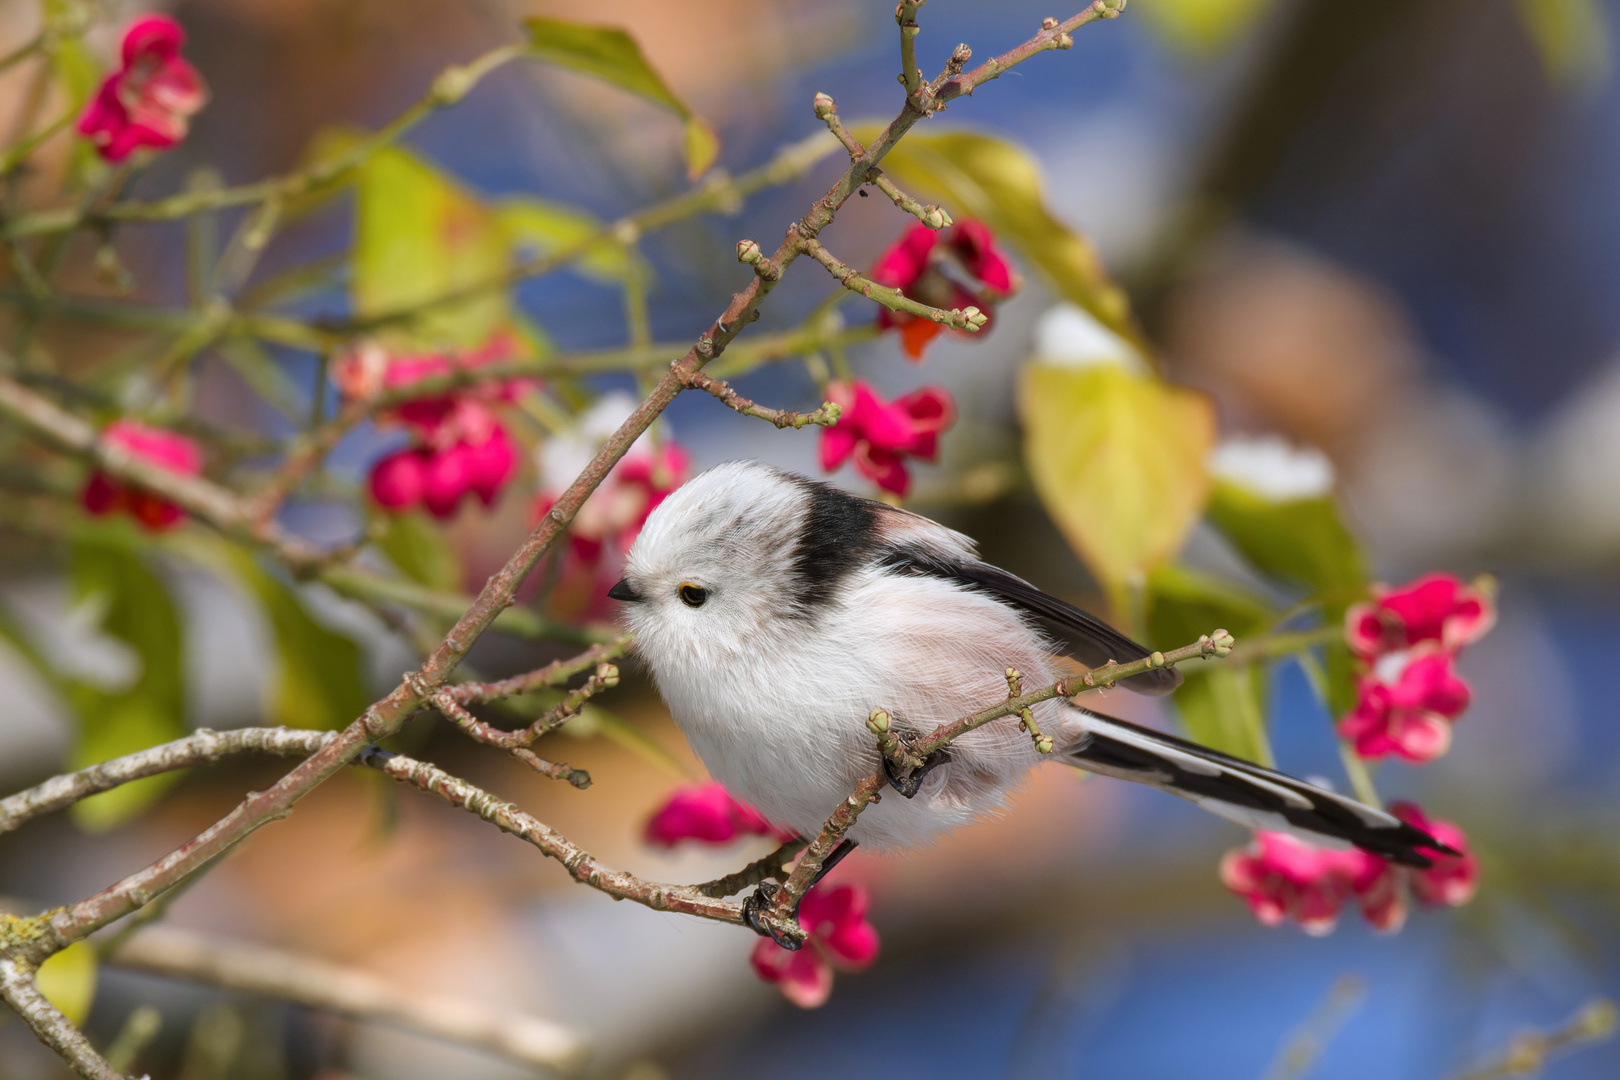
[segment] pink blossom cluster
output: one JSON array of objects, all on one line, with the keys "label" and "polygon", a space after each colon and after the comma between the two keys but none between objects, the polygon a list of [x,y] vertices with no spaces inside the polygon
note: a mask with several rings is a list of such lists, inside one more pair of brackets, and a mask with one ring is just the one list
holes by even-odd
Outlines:
[{"label": "pink blossom cluster", "polygon": [[722,785],[713,780],[678,787],[646,823],[645,836],[648,842],[659,847],[669,848],[684,840],[693,840],[709,844],[726,844],[748,835],[768,836],[781,840],[790,839],[792,835],[772,825],[754,807],[733,798]]},{"label": "pink blossom cluster", "polygon": [[[201,474],[203,462],[201,450],[193,440],[172,431],[148,426],[124,417],[113,422],[102,432],[102,440],[178,476],[195,476]],[[89,513],[100,515],[122,512],[129,513],[149,532],[164,531],[177,525],[184,517],[182,509],[168,500],[114,478],[98,468],[91,475],[81,493],[81,503]]]},{"label": "pink blossom cluster", "polygon": [[821,467],[831,473],[852,457],[856,470],[885,490],[904,497],[911,481],[905,460],[912,458],[933,462],[937,456],[939,435],[955,422],[955,405],[951,393],[940,387],[924,387],[892,402],[885,402],[865,381],[857,380],[846,383],[834,382],[825,387],[826,398],[841,406],[843,411],[837,423],[822,430],[820,448]]},{"label": "pink blossom cluster", "polygon": [[207,90],[196,69],[179,55],[186,36],[177,22],[164,15],[145,15],[130,25],[121,42],[121,65],[104,79],[80,116],[76,130],[91,141],[102,158],[112,163],[122,162],[139,148],[166,150],[176,146],[188,134],[189,120],[207,101]]},{"label": "pink blossom cluster", "polygon": [[[866,888],[857,884],[822,882],[805,893],[799,911],[799,922],[810,935],[802,948],[791,952],[764,938],[757,943],[749,960],[759,977],[778,986],[785,997],[800,1007],[813,1008],[825,1003],[831,992],[835,970],[857,971],[875,962],[880,944],[875,928],[865,919],[870,900]],[[781,842],[794,835],[771,824],[753,807],[735,799],[716,781],[679,786],[647,822],[644,836],[652,845],[668,848],[686,839],[719,846],[749,835],[768,836]]]},{"label": "pink blossom cluster", "polygon": [[869,906],[869,892],[861,885],[846,883],[832,885],[824,881],[806,892],[799,910],[799,922],[809,935],[802,948],[792,952],[763,937],[757,942],[749,959],[758,977],[776,985],[789,1001],[802,1008],[814,1008],[824,1004],[831,994],[835,969],[851,972],[863,970],[875,962],[880,948],[876,930],[865,917]]},{"label": "pink blossom cluster", "polygon": [[1427,818],[1415,803],[1394,803],[1390,812],[1460,853],[1454,855],[1427,848],[1419,849],[1433,861],[1429,868],[1404,867],[1361,849],[1329,850],[1282,832],[1258,832],[1248,848],[1229,850],[1221,862],[1220,875],[1227,888],[1246,899],[1256,917],[1268,927],[1292,919],[1314,936],[1333,931],[1342,905],[1354,900],[1367,922],[1380,931],[1393,932],[1403,925],[1407,912],[1407,893],[1426,906],[1459,906],[1472,898],[1477,884],[1478,862],[1462,830],[1451,823]]},{"label": "pink blossom cluster", "polygon": [[[569,532],[571,550],[581,562],[596,567],[610,550],[621,558],[627,552],[652,511],[690,476],[691,460],[685,449],[676,443],[668,442],[653,449],[635,445],[616,465],[576,515]],[[536,500],[534,515],[537,520],[557,502],[558,493],[544,492]]]},{"label": "pink blossom cluster", "polygon": [[1472,689],[1455,671],[1455,661],[1461,649],[1482,637],[1495,622],[1494,606],[1487,594],[1449,574],[1430,574],[1398,589],[1377,588],[1372,602],[1353,605],[1346,614],[1345,639],[1367,668],[1359,679],[1356,707],[1339,721],[1339,731],[1363,758],[1376,759],[1393,754],[1413,762],[1427,762],[1445,753],[1451,742],[1451,724],[1470,705]]},{"label": "pink blossom cluster", "polygon": [[[991,317],[995,305],[1009,298],[1018,289],[1018,277],[987,226],[975,220],[964,220],[939,233],[920,223],[909,228],[873,265],[870,277],[878,284],[899,290],[905,297],[936,308],[948,310],[976,306]],[[905,354],[913,361],[921,361],[928,345],[944,328],[930,319],[883,307],[878,316],[879,329],[899,329]]]},{"label": "pink blossom cluster", "polygon": [[[420,505],[438,519],[454,517],[466,495],[473,494],[488,507],[517,472],[519,448],[499,420],[493,406],[512,400],[530,384],[523,379],[491,379],[466,387],[406,399],[376,416],[379,426],[402,425],[413,435],[413,444],[377,461],[370,472],[369,487],[373,498],[383,509],[397,513]],[[347,354],[334,365],[333,379],[347,400],[367,400],[383,392],[397,393],[425,380],[441,378],[504,359],[512,353],[512,342],[499,337],[483,348],[460,356],[441,355],[392,356],[375,343],[366,343]]]}]

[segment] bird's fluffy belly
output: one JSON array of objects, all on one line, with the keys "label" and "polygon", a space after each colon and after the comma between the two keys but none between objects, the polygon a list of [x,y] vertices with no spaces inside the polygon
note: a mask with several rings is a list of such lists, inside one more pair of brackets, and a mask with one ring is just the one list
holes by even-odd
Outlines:
[{"label": "bird's fluffy belly", "polygon": [[[882,593],[846,606],[843,620],[828,619],[818,633],[759,642],[758,652],[726,674],[679,662],[656,665],[660,687],[676,721],[711,774],[735,796],[756,806],[773,822],[811,836],[860,779],[879,767],[878,750],[864,722],[873,708],[889,709],[902,729],[920,734],[996,703],[1006,695],[1005,668],[1016,665],[1035,686],[1051,677],[1046,655],[1038,637],[996,602],[924,581],[916,583],[939,594],[898,605]],[[863,845],[885,848],[916,844],[998,806],[1005,792],[1039,757],[1011,718],[968,734],[951,747],[952,762],[933,773],[913,801],[891,792],[863,813],[850,835]],[[1039,715],[1044,728],[1061,739],[1076,722],[1069,710],[1050,702]],[[970,615],[976,634],[951,633]]]}]

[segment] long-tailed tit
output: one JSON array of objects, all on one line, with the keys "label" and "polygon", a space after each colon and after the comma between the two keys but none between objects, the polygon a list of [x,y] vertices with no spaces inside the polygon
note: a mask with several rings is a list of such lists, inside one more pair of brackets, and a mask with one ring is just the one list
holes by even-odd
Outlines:
[{"label": "long-tailed tit", "polygon": [[[1006,668],[1017,668],[1033,687],[1056,681],[1052,657],[1057,646],[1087,665],[1139,659],[1149,653],[1092,616],[977,558],[971,539],[922,517],[751,461],[713,467],[676,491],[651,514],[629,553],[625,574],[609,595],[626,603],[627,622],[675,721],[715,779],[777,824],[813,837],[835,806],[882,761],[865,719],[874,708],[886,708],[899,731],[921,734],[994,704],[1007,694]],[[1380,810],[1268,769],[1163,733],[1094,713],[1059,697],[1033,706],[1039,728],[1055,742],[1056,753],[1043,756],[1009,716],[962,735],[910,799],[890,798],[868,808],[849,831],[850,840],[888,850],[913,845],[997,807],[1029,768],[1047,758],[1162,789],[1248,827],[1291,831],[1333,846],[1353,844],[1401,863],[1428,866],[1419,846],[1445,850],[1434,838]],[[1120,684],[1144,693],[1167,693],[1180,683],[1179,673],[1161,668]]]}]

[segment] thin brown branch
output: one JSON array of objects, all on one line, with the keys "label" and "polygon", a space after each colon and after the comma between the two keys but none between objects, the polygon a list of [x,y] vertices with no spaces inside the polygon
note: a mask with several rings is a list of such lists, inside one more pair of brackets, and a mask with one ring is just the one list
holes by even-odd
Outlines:
[{"label": "thin brown branch", "polygon": [[904,295],[901,291],[878,284],[837,259],[817,239],[805,238],[800,243],[802,251],[823,265],[846,289],[871,299],[888,308],[930,320],[953,329],[976,332],[988,322],[988,316],[975,306],[959,309],[941,309],[929,306]]},{"label": "thin brown branch", "polygon": [[362,762],[473,814],[533,846],[562,864],[576,880],[618,899],[631,900],[655,910],[676,912],[733,924],[742,924],[742,904],[706,896],[695,887],[649,882],[634,875],[606,867],[574,843],[514,805],[427,763],[377,750],[366,755]]},{"label": "thin brown branch", "polygon": [[[867,181],[875,186],[899,208],[915,217],[930,228],[938,230],[954,224],[949,214],[935,204],[923,204],[903,191],[877,167],[873,166],[867,173]],[[837,112],[835,100],[822,92],[815,97],[815,112],[844,147],[852,160],[859,157],[865,150],[846,128]]]},{"label": "thin brown branch", "polygon": [[706,391],[738,413],[767,421],[780,429],[788,428],[799,429],[809,425],[832,426],[839,420],[842,410],[838,404],[828,401],[812,412],[805,413],[776,409],[760,405],[738,394],[725,381],[713,379],[699,371],[688,377],[687,385],[691,388]]},{"label": "thin brown branch", "polygon": [[465,705],[486,703],[519,695],[543,688],[558,686],[583,671],[623,655],[632,640],[630,635],[624,634],[611,641],[596,645],[575,657],[553,662],[541,668],[502,680],[490,682],[463,682],[445,688],[442,692],[459,704]]},{"label": "thin brown branch", "polygon": [[895,18],[900,30],[901,73],[900,80],[905,89],[908,100],[917,98],[924,85],[921,70],[917,67],[915,44],[915,38],[919,30],[916,20],[917,11],[927,0],[900,0],[895,11]]},{"label": "thin brown branch", "polygon": [[229,990],[272,997],[366,1021],[381,1023],[492,1052],[528,1065],[574,1072],[582,1068],[590,1051],[578,1034],[550,1020],[478,1005],[464,999],[403,992],[392,982],[360,970],[278,949],[246,943],[211,939],[179,929],[160,926],[141,930],[105,959],[114,966],[209,984]]},{"label": "thin brown branch", "polygon": [[1082,12],[1061,23],[1051,19],[1046,20],[1041,31],[1019,46],[987,61],[970,72],[953,74],[948,71],[942,79],[931,87],[926,97],[930,108],[937,109],[958,97],[971,94],[980,86],[999,77],[1014,66],[1044,51],[1069,48],[1073,45],[1070,34],[1081,26],[1103,19],[1115,19],[1126,6],[1126,0],[1094,0]]},{"label": "thin brown branch", "polygon": [[217,761],[235,753],[252,752],[286,756],[308,755],[321,747],[331,737],[329,733],[286,728],[250,728],[221,732],[201,728],[189,737],[50,779],[29,789],[0,800],[0,833],[10,832],[36,816],[64,809],[85,798],[142,778]]},{"label": "thin brown branch", "polygon": [[769,878],[778,876],[786,865],[807,846],[807,842],[799,837],[784,843],[775,851],[747,865],[741,870],[693,887],[705,895],[718,898],[734,895]]},{"label": "thin brown branch", "polygon": [[593,781],[587,771],[571,767],[566,763],[554,763],[542,758],[525,748],[519,747],[509,751],[513,756],[527,765],[534,771],[550,779],[564,781],[581,790],[589,788]]},{"label": "thin brown branch", "polygon": [[452,687],[441,689],[430,698],[431,704],[475,740],[510,750],[528,746],[541,736],[555,729],[579,712],[585,703],[602,690],[617,687],[619,680],[619,669],[611,663],[601,663],[586,682],[568,693],[563,700],[524,728],[505,732],[477,719],[460,704]]}]

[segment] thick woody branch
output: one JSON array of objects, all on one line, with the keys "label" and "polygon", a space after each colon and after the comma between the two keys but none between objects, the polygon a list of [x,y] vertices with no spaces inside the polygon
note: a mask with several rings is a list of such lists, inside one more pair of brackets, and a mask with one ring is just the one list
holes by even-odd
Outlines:
[{"label": "thick woody branch", "polygon": [[565,837],[513,805],[430,764],[375,749],[364,756],[363,763],[472,813],[539,849],[545,855],[560,862],[576,880],[618,899],[632,900],[655,910],[676,912],[733,924],[742,924],[741,904],[709,897],[693,887],[650,882],[628,873],[608,868]]},{"label": "thick woody branch", "polygon": [[923,318],[953,329],[976,332],[986,324],[988,317],[975,306],[959,309],[938,309],[908,298],[899,290],[880,285],[838,260],[817,240],[806,238],[800,242],[803,252],[823,265],[846,289],[869,298],[890,309]]},{"label": "thick woody branch", "polygon": [[234,991],[268,996],[366,1021],[377,1022],[488,1051],[528,1065],[574,1072],[583,1067],[589,1051],[580,1037],[563,1026],[538,1017],[482,1007],[464,999],[404,993],[388,981],[365,972],[294,953],[246,943],[211,940],[189,932],[162,926],[143,929],[106,957],[107,962],[123,968],[200,982]]},{"label": "thick woody branch", "polygon": [[[1002,703],[938,728],[928,736],[910,745],[890,733],[888,713],[875,709],[867,724],[878,738],[880,752],[889,759],[901,781],[923,765],[929,756],[965,734],[1000,718],[1021,714],[1035,704],[1058,697],[1070,698],[1093,690],[1107,688],[1130,676],[1169,667],[1193,659],[1225,658],[1236,644],[1232,636],[1220,629],[1192,644],[1167,653],[1156,652],[1143,659],[1122,665],[1112,661],[1079,677],[1061,679],[1035,692],[1008,696]],[[823,865],[865,808],[880,797],[889,780],[881,769],[860,781],[852,792],[833,812],[761,916],[783,937],[803,938],[795,917],[798,904]],[[1009,671],[1009,689],[1014,689],[1016,672]]]},{"label": "thick woody branch", "polygon": [[79,1076],[91,1080],[126,1080],[94,1048],[87,1039],[39,990],[35,980],[35,966],[24,958],[0,954],[0,999],[16,1012],[40,1040],[68,1063]]},{"label": "thick woody branch", "polygon": [[0,833],[10,832],[36,816],[64,809],[85,798],[135,780],[211,762],[236,753],[252,752],[286,756],[307,755],[322,747],[330,737],[330,733],[286,728],[250,728],[221,732],[201,728],[189,737],[46,780],[35,787],[0,800]]},{"label": "thick woody branch", "polygon": [[806,413],[783,410],[762,406],[738,394],[724,381],[714,379],[700,372],[695,372],[688,379],[688,387],[706,391],[738,413],[767,421],[780,429],[788,428],[799,429],[809,425],[830,426],[836,424],[842,413],[841,407],[832,401],[825,402],[815,411]]}]

